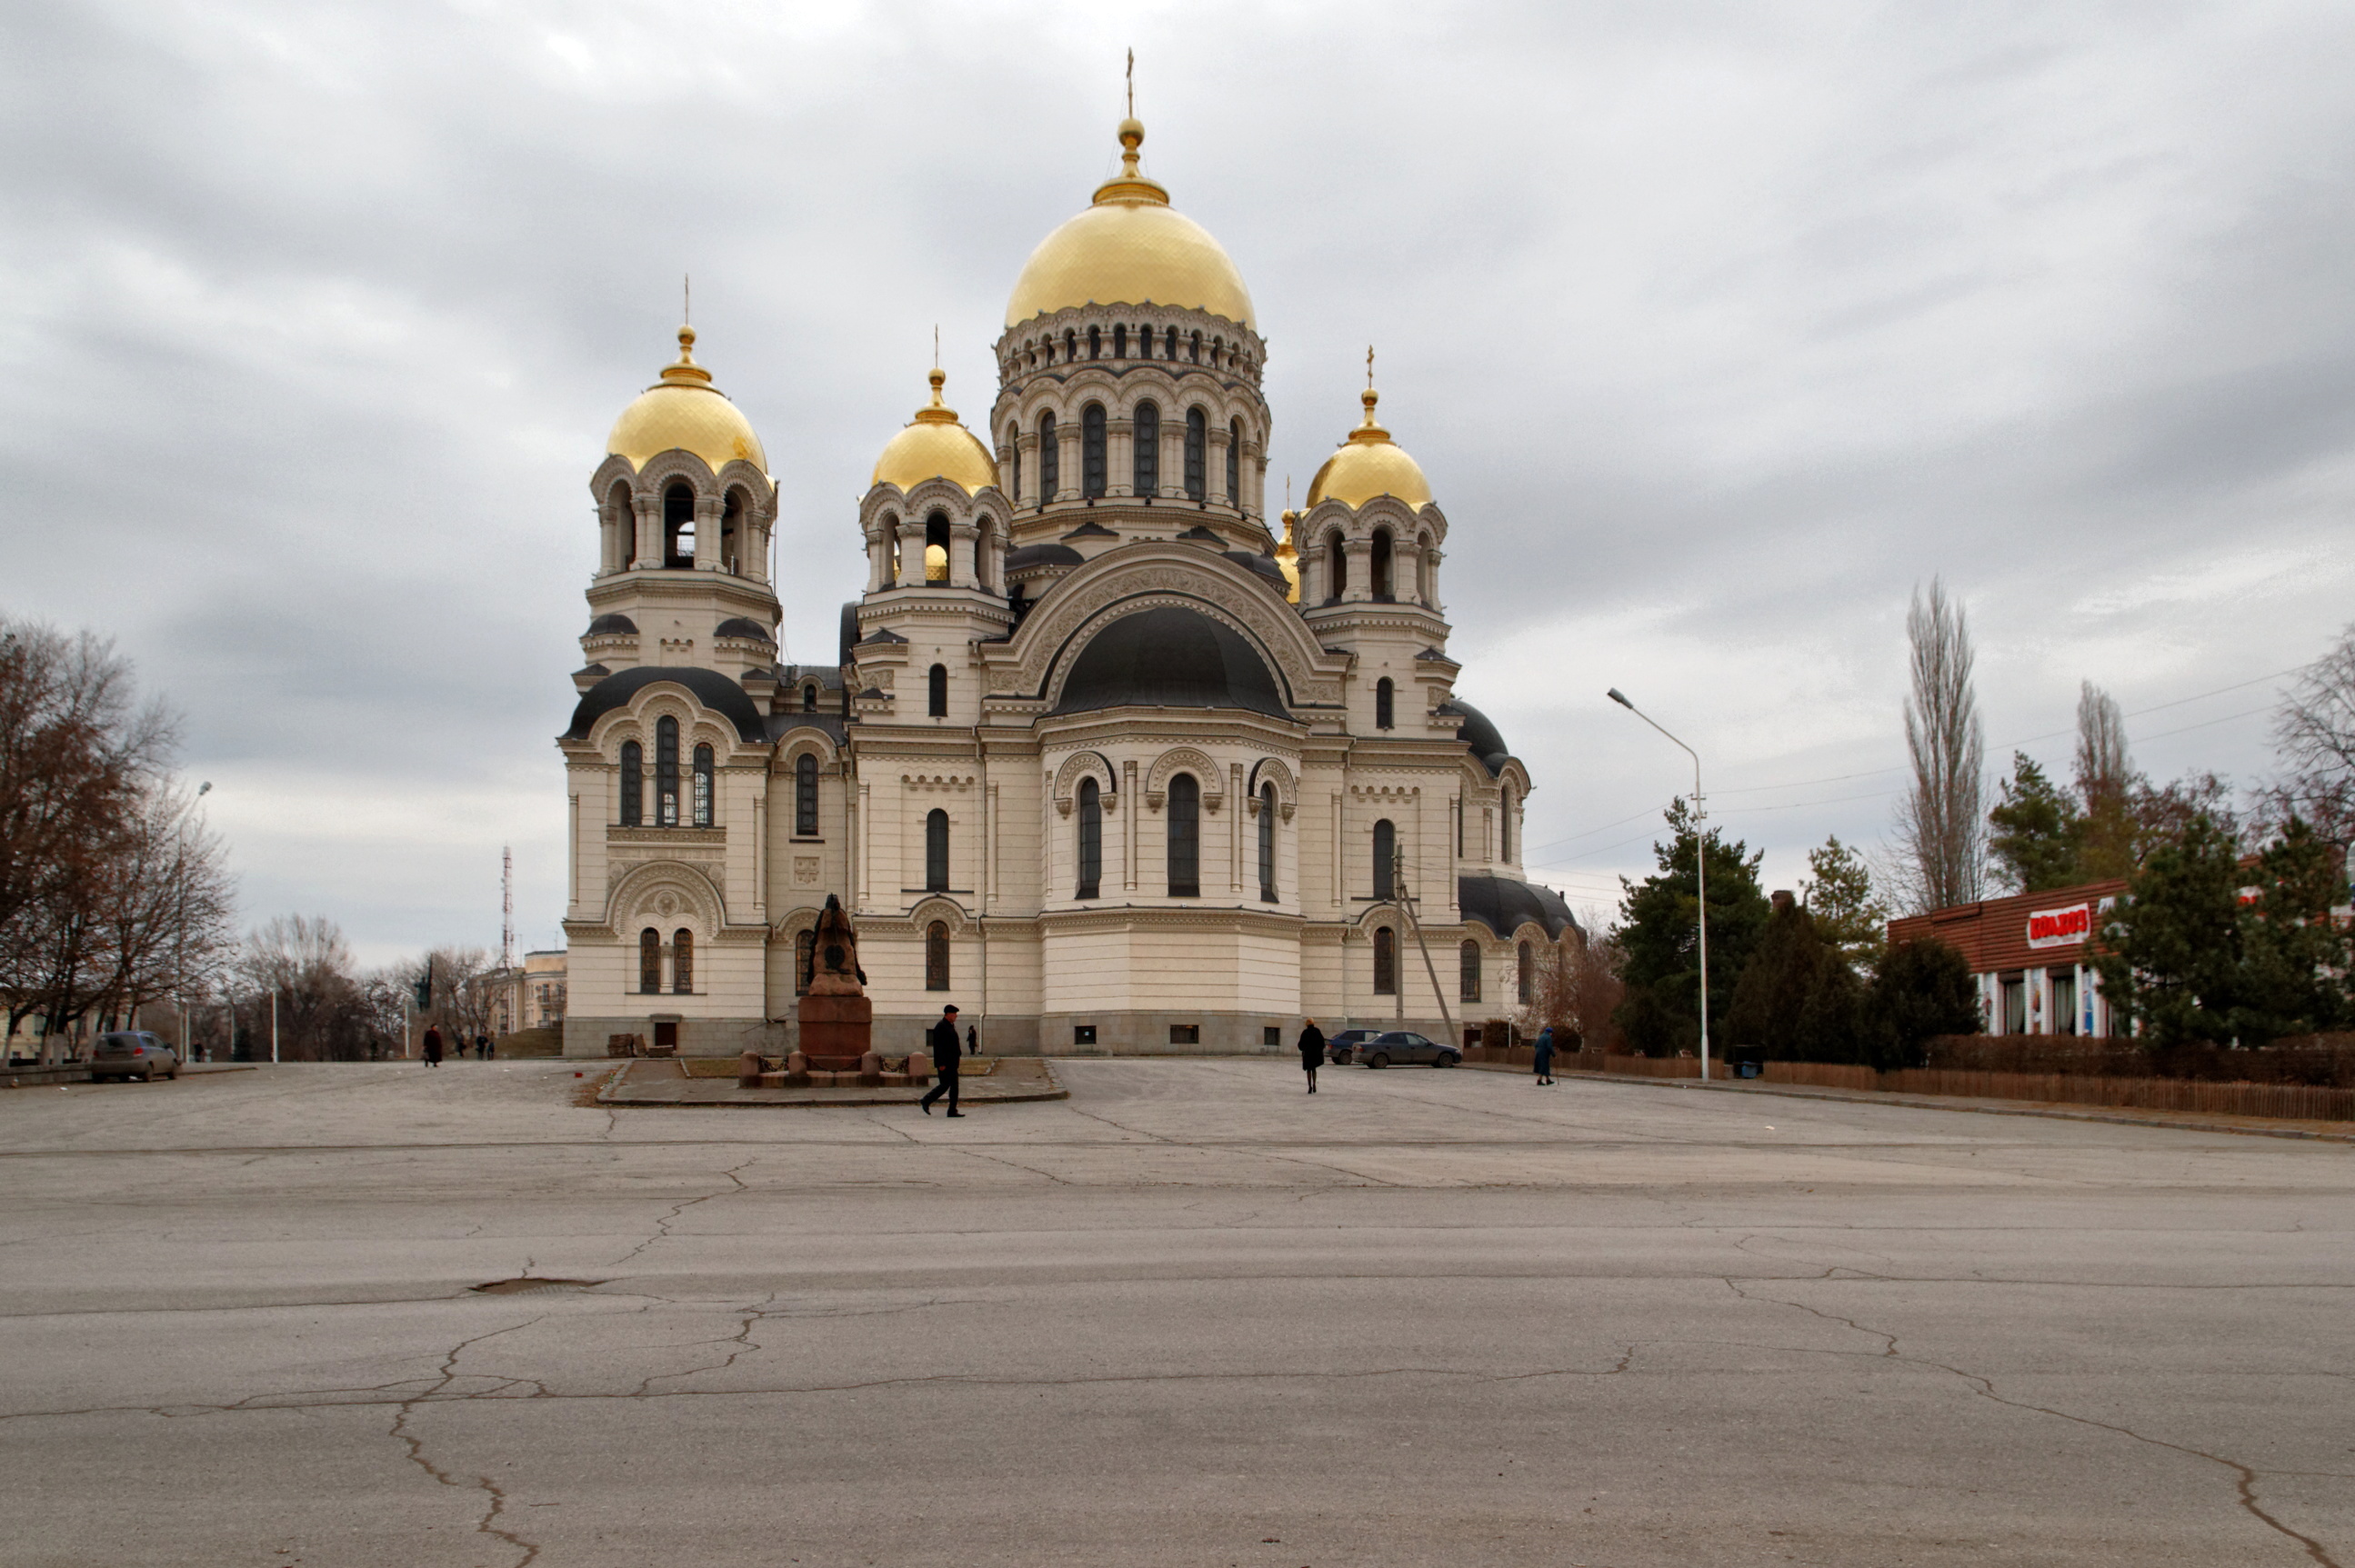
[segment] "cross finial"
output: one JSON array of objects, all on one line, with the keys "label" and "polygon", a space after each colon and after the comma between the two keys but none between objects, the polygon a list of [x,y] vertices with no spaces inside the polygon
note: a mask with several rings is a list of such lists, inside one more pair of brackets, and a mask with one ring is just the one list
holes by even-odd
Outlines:
[{"label": "cross finial", "polygon": [[1126,110],[1127,117],[1134,118],[1134,48],[1127,49],[1126,79]]},{"label": "cross finial", "polygon": [[1375,352],[1373,346],[1369,344],[1367,355],[1368,385],[1369,390],[1374,387],[1374,368]]},{"label": "cross finial", "polygon": [[933,333],[934,340],[934,369],[940,369],[940,328],[936,323]]},{"label": "cross finial", "polygon": [[682,321],[683,324],[691,324],[691,274],[683,274],[683,307]]}]

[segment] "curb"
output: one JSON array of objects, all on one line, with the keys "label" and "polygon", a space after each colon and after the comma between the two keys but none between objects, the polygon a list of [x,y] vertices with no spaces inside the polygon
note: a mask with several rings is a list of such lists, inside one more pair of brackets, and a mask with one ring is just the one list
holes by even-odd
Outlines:
[{"label": "curb", "polygon": [[[641,1097],[613,1091],[626,1081],[626,1072],[616,1073],[593,1098],[596,1106],[613,1108],[816,1110],[917,1105],[922,1091],[909,1089],[893,1096],[868,1094],[855,1098],[773,1100],[732,1099],[681,1100]],[[1049,1087],[1040,1091],[961,1097],[961,1103],[976,1107],[1063,1100],[1071,1095],[1048,1068]]]},{"label": "curb", "polygon": [[[1998,1102],[1873,1091],[1850,1091],[1795,1085],[1768,1085],[1760,1080],[1718,1082],[1691,1079],[1657,1079],[1636,1075],[1565,1070],[1561,1075],[1593,1082],[1636,1086],[1763,1095],[1857,1104],[1901,1106],[1914,1108],[2100,1122],[2173,1129],[2355,1144],[2355,1128],[2344,1133],[2297,1126],[2271,1127],[2210,1120],[2185,1119],[2168,1113],[2137,1111],[2129,1107],[2091,1107],[2051,1102]],[[1500,1069],[1503,1065],[1466,1064],[1465,1065]]]}]

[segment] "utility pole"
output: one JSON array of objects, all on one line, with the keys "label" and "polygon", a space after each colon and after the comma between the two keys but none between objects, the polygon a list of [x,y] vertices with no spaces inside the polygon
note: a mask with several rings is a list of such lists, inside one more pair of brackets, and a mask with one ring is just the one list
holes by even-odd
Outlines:
[{"label": "utility pole", "polygon": [[1692,758],[1695,773],[1694,805],[1699,973],[1700,1075],[1704,1080],[1710,1078],[1710,1022],[1706,901],[1707,814],[1702,792],[1700,759],[1693,749],[1642,712],[1614,686],[1605,694],[1613,701],[1630,711]]},{"label": "utility pole", "polygon": [[280,1054],[277,988],[273,987],[270,990],[272,1063],[277,1065],[281,1061]]},{"label": "utility pole", "polygon": [[516,966],[514,918],[512,886],[512,859],[511,847],[502,847],[502,938],[501,968],[511,971]]},{"label": "utility pole", "polygon": [[[1448,1033],[1448,1044],[1452,1046],[1460,1045],[1461,1042],[1437,977],[1435,967],[1415,914],[1415,899],[1407,890],[1403,848],[1393,844],[1393,893],[1402,911],[1421,953]],[[1402,985],[1400,989],[1402,1009]]]}]

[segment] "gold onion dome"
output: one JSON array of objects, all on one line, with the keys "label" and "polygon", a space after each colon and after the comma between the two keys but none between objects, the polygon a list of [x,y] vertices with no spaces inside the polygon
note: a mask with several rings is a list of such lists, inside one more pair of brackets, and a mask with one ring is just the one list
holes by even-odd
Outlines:
[{"label": "gold onion dome", "polygon": [[1296,524],[1300,513],[1286,508],[1282,514],[1284,535],[1274,552],[1273,557],[1288,586],[1285,597],[1288,603],[1297,603],[1299,599],[1300,574],[1295,539]]},{"label": "gold onion dome", "polygon": [[1251,296],[1233,261],[1208,231],[1170,207],[1166,188],[1138,172],[1143,125],[1131,117],[1119,124],[1123,171],[1098,187],[1092,206],[1054,230],[1036,248],[1018,279],[1008,302],[1005,324],[1011,327],[1042,314],[1082,305],[1150,304],[1196,309],[1249,326],[1253,318]]},{"label": "gold onion dome", "polygon": [[626,458],[635,471],[658,453],[681,449],[698,456],[715,471],[731,461],[743,460],[767,472],[764,449],[743,413],[712,385],[710,372],[692,361],[693,328],[683,324],[678,331],[679,360],[662,370],[658,382],[643,392],[620,416],[609,435],[608,452]]},{"label": "gold onion dome", "polygon": [[911,422],[890,440],[875,465],[871,484],[893,483],[905,492],[932,478],[945,478],[971,494],[999,482],[996,460],[988,449],[960,422],[956,412],[943,403],[943,372],[936,367],[928,375],[932,390],[931,404],[917,410]]},{"label": "gold onion dome", "polygon": [[1356,508],[1379,495],[1391,495],[1416,509],[1432,501],[1432,492],[1422,469],[1407,452],[1391,441],[1390,432],[1375,420],[1378,394],[1370,386],[1360,395],[1365,412],[1362,423],[1351,431],[1346,442],[1327,460],[1313,478],[1307,493],[1306,506],[1312,508],[1329,498]]}]

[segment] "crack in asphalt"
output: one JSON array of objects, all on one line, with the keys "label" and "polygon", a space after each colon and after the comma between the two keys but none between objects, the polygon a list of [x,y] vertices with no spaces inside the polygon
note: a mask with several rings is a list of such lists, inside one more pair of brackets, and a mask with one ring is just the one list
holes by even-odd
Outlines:
[{"label": "crack in asphalt", "polygon": [[733,1185],[677,1203],[665,1214],[657,1218],[654,1234],[606,1266],[618,1267],[633,1259],[658,1242],[669,1238],[671,1226],[686,1210],[717,1198],[749,1190],[737,1173],[754,1163],[757,1156],[720,1171]]},{"label": "crack in asphalt", "polygon": [[2257,1499],[2257,1484],[2264,1476],[2309,1476],[2314,1472],[2263,1471],[2232,1458],[2142,1434],[2126,1426],[2009,1397],[1998,1392],[1992,1379],[1945,1363],[1899,1351],[1899,1337],[1804,1303],[1764,1295],[1753,1296],[1729,1277],[1723,1283],[1743,1300],[1794,1308],[1884,1342],[1879,1357],[1944,1372],[1966,1383],[1975,1393],[1998,1404],[2093,1428],[2218,1466],[2233,1473],[2237,1505],[2263,1525],[2299,1545],[2318,1568],[2342,1568],[2318,1541],[2297,1531],[2267,1510]]},{"label": "crack in asphalt", "polygon": [[[467,1349],[494,1338],[530,1327],[545,1319],[545,1314],[465,1340],[455,1346],[443,1357],[435,1387],[398,1404],[389,1436],[405,1446],[407,1458],[442,1486],[464,1490],[469,1485],[427,1457],[422,1439],[410,1428],[410,1417],[420,1404],[435,1401],[436,1394],[457,1379],[456,1363]],[[522,1553],[513,1568],[527,1568],[539,1554],[542,1547],[498,1525],[508,1503],[506,1492],[485,1474],[474,1477],[473,1487],[486,1495],[486,1508],[474,1527],[476,1533],[496,1538]],[[284,1404],[269,1407],[277,1409],[305,1408],[300,1405]],[[367,1402],[340,1401],[338,1405]]]}]

